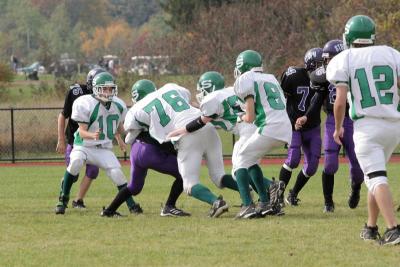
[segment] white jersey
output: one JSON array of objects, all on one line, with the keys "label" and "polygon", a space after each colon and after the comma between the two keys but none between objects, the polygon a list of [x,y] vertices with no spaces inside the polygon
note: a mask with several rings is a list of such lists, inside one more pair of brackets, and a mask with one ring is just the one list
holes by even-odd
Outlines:
[{"label": "white jersey", "polygon": [[138,130],[148,130],[151,136],[161,143],[167,141],[167,135],[174,130],[186,126],[186,124],[201,116],[200,110],[195,108],[189,104],[190,98],[190,92],[186,89],[176,84],[170,83],[151,93],[135,104],[128,112],[124,125],[125,131]]},{"label": "white jersey", "polygon": [[266,129],[270,126],[282,124],[282,122],[290,122],[286,110],[286,101],[283,95],[283,92],[278,81],[272,74],[268,74],[257,72],[251,70],[239,76],[235,82],[234,87],[235,94],[243,101],[249,96],[253,96],[255,103],[255,113],[256,117],[254,123],[259,129],[259,134],[265,134]]},{"label": "white jersey", "polygon": [[364,117],[370,117],[392,119],[400,119],[400,111],[398,87],[397,79],[400,77],[400,53],[396,50],[387,46],[371,46],[362,48],[353,48],[345,50],[333,58],[328,65],[326,75],[328,80],[335,85],[346,84],[349,89],[348,99],[350,104],[350,117],[354,120]]},{"label": "white jersey", "polygon": [[221,128],[227,131],[232,131],[236,124],[237,120],[238,114],[243,113],[241,106],[243,103],[235,94],[233,87],[228,87],[221,90],[214,91],[206,95],[200,105],[200,109],[203,116],[209,117],[213,118],[212,124],[218,128]]},{"label": "white jersey", "polygon": [[82,139],[79,134],[79,130],[75,132],[74,145],[90,147],[99,145],[103,148],[111,148],[113,147],[112,143],[119,124],[122,123],[125,118],[127,110],[125,103],[119,98],[114,96],[112,102],[110,102],[106,105],[104,105],[92,95],[85,95],[75,99],[77,100],[73,103],[71,119],[79,123],[84,123],[88,125],[88,132],[94,132],[101,130],[99,140]]}]

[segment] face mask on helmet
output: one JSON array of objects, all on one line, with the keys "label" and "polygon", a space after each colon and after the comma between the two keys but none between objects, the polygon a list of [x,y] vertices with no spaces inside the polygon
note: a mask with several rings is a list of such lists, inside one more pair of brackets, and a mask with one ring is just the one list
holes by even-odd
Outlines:
[{"label": "face mask on helmet", "polygon": [[331,59],[345,49],[342,41],[337,39],[334,40],[331,40],[326,43],[323,48],[322,58],[323,58],[325,68]]},{"label": "face mask on helmet", "polygon": [[147,95],[152,92],[156,91],[156,87],[155,85],[152,81],[145,79],[143,79],[136,82],[135,82],[131,89],[132,100],[133,104],[134,104],[142,99]]},{"label": "face mask on helmet", "polygon": [[257,52],[253,50],[246,50],[239,54],[236,60],[236,63],[234,71],[234,77],[237,78],[242,74],[250,70],[255,68],[259,68],[258,71],[263,71],[262,66],[262,60],[261,55]]},{"label": "face mask on helmet", "polygon": [[103,72],[107,72],[103,69],[98,67],[99,68],[95,68],[89,71],[87,75],[86,82],[87,88],[89,91],[93,91],[92,82],[93,84],[93,78],[98,74]]},{"label": "face mask on helmet", "polygon": [[343,36],[343,42],[346,49],[352,47],[356,45],[365,46],[374,45],[375,41],[375,23],[370,17],[363,15],[357,15],[349,19],[345,26],[345,30]]},{"label": "face mask on helmet", "polygon": [[304,57],[304,61],[305,69],[310,72],[316,69],[321,66],[322,66],[323,62],[322,55],[322,49],[320,48],[310,48],[306,53]]},{"label": "face mask on helmet", "polygon": [[117,95],[118,93],[117,86],[114,82],[114,78],[113,77],[110,73],[106,72],[104,72],[97,74],[93,79],[93,92],[96,98],[103,102],[108,102],[112,101],[113,97]]},{"label": "face mask on helmet", "polygon": [[199,92],[196,96],[197,102],[201,103],[206,95],[214,91],[222,89],[225,87],[224,78],[220,73],[214,71],[210,71],[201,75],[197,84],[197,91]]}]

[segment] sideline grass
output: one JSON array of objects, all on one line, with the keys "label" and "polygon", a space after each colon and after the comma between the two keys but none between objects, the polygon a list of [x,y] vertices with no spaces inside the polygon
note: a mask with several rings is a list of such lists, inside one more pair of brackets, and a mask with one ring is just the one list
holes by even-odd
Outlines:
[{"label": "sideline grass", "polygon": [[[234,192],[226,190],[218,190],[205,179],[202,180],[215,192],[223,194],[227,202],[231,205],[230,212],[217,219],[210,219],[206,217],[209,207],[185,195],[181,195],[178,206],[192,213],[191,218],[163,218],[159,216],[161,202],[165,201],[173,178],[150,172],[143,192],[136,199],[144,209],[144,215],[115,219],[101,218],[99,214],[102,206],[107,205],[112,199],[117,191],[102,171],[99,177],[93,184],[86,199],[87,211],[80,211],[69,208],[65,216],[57,216],[52,212],[56,203],[60,179],[64,170],[62,166],[34,167],[2,167],[0,173],[0,266],[399,266],[398,255],[400,247],[390,247],[384,248],[361,241],[358,236],[361,228],[366,219],[366,187],[362,188],[362,199],[359,207],[355,210],[350,210],[347,206],[348,182],[348,168],[344,163],[336,176],[334,198],[336,205],[335,214],[322,214],[323,202],[321,183],[321,168],[299,195],[302,200],[297,208],[287,207],[285,216],[246,221],[236,221],[232,219],[240,208],[232,206],[239,204],[239,196]],[[389,164],[389,178],[396,203],[400,201],[399,182],[396,176],[400,171],[398,164]],[[264,174],[268,176],[276,176],[279,171],[280,165],[264,166]],[[120,208],[122,214],[129,214],[125,205]],[[74,184],[72,195],[76,195],[78,184]],[[384,223],[379,220],[380,231],[384,231]],[[202,177],[206,177],[207,171],[202,167]],[[289,186],[293,185],[297,171],[296,171]],[[128,167],[124,165],[124,172],[128,175]]]}]

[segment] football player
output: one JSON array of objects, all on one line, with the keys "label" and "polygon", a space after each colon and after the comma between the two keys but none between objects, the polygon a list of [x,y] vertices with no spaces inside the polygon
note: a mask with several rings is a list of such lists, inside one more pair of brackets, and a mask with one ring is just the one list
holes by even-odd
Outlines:
[{"label": "football player", "polygon": [[235,175],[242,201],[242,207],[236,218],[252,218],[256,212],[254,204],[250,194],[249,187],[250,180],[253,182],[259,195],[258,209],[267,203],[267,195],[264,189],[263,174],[258,162],[261,158],[273,148],[290,142],[292,135],[290,121],[286,112],[286,103],[280,84],[274,76],[263,72],[262,60],[261,56],[258,52],[251,50],[246,50],[239,54],[236,60],[235,75],[236,80],[234,86],[235,93],[244,103],[244,107],[245,113],[238,116],[238,121],[243,121],[249,123],[254,123],[257,127],[240,148],[237,154],[237,167]]},{"label": "football player", "polygon": [[341,145],[346,130],[343,126],[346,109],[346,98],[349,94],[350,110],[350,116],[354,123],[354,138],[356,155],[362,170],[365,175],[364,180],[368,190],[368,220],[361,232],[361,238],[365,240],[377,240],[379,236],[377,221],[380,212],[383,217],[387,228],[379,243],[383,245],[393,245],[400,244],[400,227],[397,223],[393,207],[393,202],[387,179],[386,165],[394,150],[400,144],[400,110],[399,106],[400,64],[400,52],[388,46],[375,46],[375,23],[369,16],[358,15],[349,19],[346,24],[343,36],[345,47],[348,48],[333,58],[327,66],[326,76],[329,81],[336,86],[336,99],[334,104],[335,128],[333,135],[336,142]]},{"label": "football player", "polygon": [[[327,114],[327,118],[325,123],[324,144],[324,168],[322,174],[322,184],[325,204],[324,209],[325,212],[334,212],[333,192],[334,186],[334,176],[338,169],[339,163],[339,155],[341,146],[336,143],[333,138],[334,126],[334,121],[333,106],[336,96],[336,90],[335,86],[327,81],[325,69],[330,60],[344,49],[342,40],[330,40],[324,45],[323,52],[324,65],[311,74],[311,86],[316,92],[316,97],[319,99],[313,103],[323,103],[324,109]],[[345,129],[345,135],[343,136],[342,143],[350,163],[350,169],[351,191],[349,195],[348,202],[349,207],[353,209],[357,207],[360,199],[360,190],[364,175],[361,169],[354,150],[353,129],[353,123],[349,116],[349,105],[347,105],[343,126]]]},{"label": "football player", "polygon": [[[304,156],[304,166],[297,176],[294,187],[289,192],[285,202],[292,206],[297,206],[299,200],[297,197],[299,193],[308,181],[317,171],[321,152],[321,140],[320,125],[321,121],[320,114],[320,106],[314,105],[314,108],[310,108],[315,91],[310,90],[310,81],[309,74],[322,64],[322,48],[312,48],[307,51],[304,58],[304,67],[289,67],[283,74],[281,78],[281,86],[287,100],[287,110],[292,126],[292,138],[291,143],[288,149],[288,156],[280,171],[279,179],[287,185],[289,183],[293,169],[298,167],[301,157],[301,150],[303,150]],[[302,124],[297,123],[302,119],[307,121]],[[284,205],[283,197],[280,201],[281,205]]]},{"label": "football player", "polygon": [[[119,190],[126,186],[126,180],[118,160],[112,150],[112,141],[116,135],[123,132],[122,122],[126,114],[126,106],[124,102],[117,97],[117,87],[111,74],[107,72],[101,72],[93,77],[93,95],[84,95],[76,99],[72,107],[71,119],[77,122],[79,126],[78,130],[75,132],[73,148],[70,154],[70,160],[62,182],[62,187],[58,203],[55,210],[55,214],[64,214],[68,204],[70,191],[73,183],[77,181],[80,170],[86,163],[103,168]],[[127,203],[130,210],[136,209],[141,208],[130,198]],[[124,146],[122,141],[119,146]]]},{"label": "football player", "polygon": [[[176,201],[183,191],[183,181],[178,169],[176,152],[171,142],[167,142],[160,144],[158,141],[151,137],[148,131],[143,131],[134,139],[129,133],[125,141],[131,145],[130,160],[131,164],[130,175],[131,179],[127,186],[118,193],[112,202],[101,214],[102,216],[113,217],[117,217],[121,215],[116,211],[122,203],[132,195],[137,195],[141,192],[144,185],[148,170],[150,169],[173,176],[175,180],[171,187],[170,193],[165,205],[161,211],[161,216],[166,216],[179,217],[190,216],[190,214],[176,207]],[[134,105],[150,93],[156,91],[156,86],[152,81],[144,79],[135,82],[131,89],[132,101]]]},{"label": "football player", "polygon": [[219,136],[215,128],[211,125],[204,125],[201,120],[201,111],[189,105],[190,97],[190,92],[186,89],[176,84],[168,83],[156,91],[149,94],[131,108],[128,113],[124,126],[125,130],[129,132],[132,136],[136,136],[142,131],[148,131],[150,135],[160,143],[163,143],[170,140],[166,137],[172,131],[185,126],[188,131],[194,133],[176,137],[172,140],[177,148],[177,156],[179,172],[182,176],[184,189],[187,194],[199,200],[207,203],[211,205],[209,217],[218,217],[222,214],[228,211],[228,205],[222,198],[215,195],[207,187],[200,183],[199,177],[202,158],[204,154],[211,179],[217,187],[222,187],[225,174],[223,162]]},{"label": "football player", "polygon": [[[200,109],[202,113],[201,119],[204,124],[210,122],[216,127],[240,136],[238,141],[234,145],[232,156],[232,174],[234,174],[237,168],[237,154],[243,144],[253,133],[257,127],[253,124],[244,122],[237,123],[238,115],[244,113],[241,107],[243,103],[235,94],[233,87],[229,87],[225,88],[225,84],[224,77],[219,73],[215,71],[208,71],[200,76],[197,86],[198,94],[195,96],[200,104]],[[279,206],[275,205],[264,203],[257,211],[259,215],[264,216],[268,214],[284,215]],[[237,183],[227,174],[222,182],[228,184],[232,183],[230,189],[238,190]],[[174,131],[169,134],[170,137],[187,133],[186,127]],[[273,189],[278,185],[271,186],[272,195],[271,199],[279,199],[274,195],[281,191]],[[270,189],[271,181],[264,177],[264,184],[266,189]],[[257,189],[252,181],[249,181],[252,187],[257,193]],[[222,147],[220,149],[222,158]]]},{"label": "football player", "polygon": [[[75,84],[71,85],[65,98],[63,110],[58,117],[58,138],[56,151],[61,154],[65,154],[65,162],[68,167],[70,159],[70,154],[73,147],[74,137],[74,133],[78,128],[78,124],[70,118],[74,101],[79,97],[83,95],[92,94],[92,81],[94,76],[99,73],[106,71],[100,68],[93,68],[87,75],[86,84]],[[75,200],[72,201],[72,207],[84,209],[86,207],[83,200],[93,180],[98,176],[99,170],[97,166],[86,164],[86,174],[81,183],[79,191]],[[67,128],[65,127],[65,123],[68,118]]]}]

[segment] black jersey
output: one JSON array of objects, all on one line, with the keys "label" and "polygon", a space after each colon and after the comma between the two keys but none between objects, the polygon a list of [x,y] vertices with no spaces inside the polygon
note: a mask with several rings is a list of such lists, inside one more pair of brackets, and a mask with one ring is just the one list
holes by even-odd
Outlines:
[{"label": "black jersey", "polygon": [[281,81],[281,86],[284,92],[287,99],[287,112],[289,117],[292,124],[292,128],[294,129],[294,126],[297,119],[302,116],[307,115],[307,123],[303,126],[301,130],[305,130],[313,128],[320,124],[320,109],[316,112],[310,112],[309,109],[312,99],[316,91],[310,90],[310,79],[307,72],[306,68],[294,67],[290,67],[282,74]]},{"label": "black jersey", "polygon": [[159,149],[165,152],[176,155],[177,153],[172,143],[170,142],[166,142],[161,144],[155,139],[150,136],[149,132],[145,131],[143,131],[135,138],[138,140],[145,143],[154,145],[155,146],[159,147]]},{"label": "black jersey", "polygon": [[71,85],[69,90],[66,95],[65,100],[65,101],[62,113],[65,118],[69,118],[65,133],[67,139],[67,143],[72,145],[74,141],[74,134],[78,128],[78,123],[77,123],[70,118],[72,111],[72,107],[75,100],[79,97],[83,95],[92,94],[92,91],[88,90],[86,84],[75,84]]},{"label": "black jersey", "polygon": [[[336,97],[336,87],[328,81],[326,79],[326,71],[324,67],[320,67],[314,71],[310,74],[311,86],[312,89],[323,95],[323,108],[326,113],[334,115],[333,114],[333,107]],[[349,107],[349,103],[346,103],[346,110],[348,111]],[[345,116],[349,116],[347,111]]]}]

